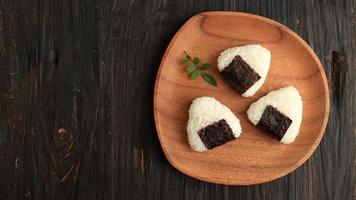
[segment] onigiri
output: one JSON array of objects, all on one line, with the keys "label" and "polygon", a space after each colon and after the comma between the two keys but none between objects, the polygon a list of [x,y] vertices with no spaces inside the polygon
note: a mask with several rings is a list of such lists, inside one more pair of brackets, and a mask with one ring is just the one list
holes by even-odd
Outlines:
[{"label": "onigiri", "polygon": [[260,89],[264,82],[268,73],[271,60],[271,54],[269,50],[262,46],[257,44],[244,45],[246,46],[236,47],[230,48],[223,51],[218,58],[218,68],[223,77],[227,80],[234,89],[243,96],[247,97],[252,96]]},{"label": "onigiri", "polygon": [[212,97],[207,97],[205,96],[194,99],[190,107],[189,112],[189,118],[187,126],[188,141],[192,149],[199,152],[205,151],[224,144],[240,136],[241,132],[241,128],[239,120],[232,112],[228,107],[220,103],[219,101]]},{"label": "onigiri", "polygon": [[299,133],[300,125],[301,127],[303,105],[302,103],[302,99],[297,89],[291,86],[287,87],[276,90],[270,92],[265,96],[252,103],[250,107],[247,112],[248,118],[254,125],[268,133],[273,136],[281,142],[287,144],[293,142]]}]

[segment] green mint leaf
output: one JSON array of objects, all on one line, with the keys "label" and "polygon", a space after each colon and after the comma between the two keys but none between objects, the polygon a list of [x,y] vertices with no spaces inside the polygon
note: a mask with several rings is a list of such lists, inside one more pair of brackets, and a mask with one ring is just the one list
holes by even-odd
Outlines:
[{"label": "green mint leaf", "polygon": [[182,63],[184,64],[188,64],[190,60],[191,59],[185,58]]},{"label": "green mint leaf", "polygon": [[204,80],[211,85],[215,87],[217,87],[217,83],[213,76],[210,75],[206,73],[204,73],[203,76]]},{"label": "green mint leaf", "polygon": [[194,64],[190,64],[186,69],[186,70],[189,74],[193,72],[197,69],[195,65]]},{"label": "green mint leaf", "polygon": [[199,68],[202,70],[208,70],[206,69],[210,68],[211,65],[209,63],[205,63]]},{"label": "green mint leaf", "polygon": [[196,65],[199,64],[200,61],[198,57],[195,57],[192,62]]},{"label": "green mint leaf", "polygon": [[190,79],[193,80],[197,79],[200,75],[200,71],[197,70],[195,71],[191,74]]}]

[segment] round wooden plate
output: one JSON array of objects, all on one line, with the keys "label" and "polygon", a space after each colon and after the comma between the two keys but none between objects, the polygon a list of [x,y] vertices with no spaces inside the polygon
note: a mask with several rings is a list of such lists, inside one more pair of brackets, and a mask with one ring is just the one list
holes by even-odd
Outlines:
[{"label": "round wooden plate", "polygon": [[[316,55],[303,39],[285,26],[270,19],[250,14],[233,12],[206,12],[194,16],[185,23],[176,34],[170,43],[163,57],[156,79],[154,94],[154,113],[157,131],[162,148],[169,162],[180,171],[192,177],[209,182],[236,185],[245,185],[262,183],[276,179],[293,171],[309,158],[318,145],[323,135],[327,123],[329,110],[329,95],[326,77],[321,64]],[[300,133],[294,143],[287,145],[281,143],[254,127],[247,118],[246,112],[250,104],[270,91],[290,85],[298,88],[303,100],[303,118]],[[189,107],[193,99],[201,96],[213,96],[231,109],[240,120],[243,131],[238,139],[202,153],[194,152],[189,146],[186,129]],[[266,80],[263,86],[253,97],[247,98],[236,93],[222,77],[217,68],[217,58],[220,52],[227,48],[253,43],[259,43],[271,51],[272,57],[270,69]],[[208,62],[214,65],[208,70],[217,79],[218,87],[213,87],[209,85],[201,78],[191,81],[181,63],[184,57],[183,50],[194,56],[198,56],[204,62]]]}]

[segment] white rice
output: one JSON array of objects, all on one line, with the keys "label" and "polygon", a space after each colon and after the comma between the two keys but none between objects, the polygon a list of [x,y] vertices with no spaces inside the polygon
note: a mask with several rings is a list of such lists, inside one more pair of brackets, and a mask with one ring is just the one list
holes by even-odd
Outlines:
[{"label": "white rice", "polygon": [[265,48],[258,44],[253,44],[249,45],[244,46],[231,48],[227,49],[221,53],[218,59],[218,67],[220,72],[231,63],[234,58],[238,55],[258,74],[262,77],[252,86],[246,91],[241,95],[247,97],[252,96],[260,89],[264,82],[268,72],[270,64],[271,58],[271,54],[269,50]]},{"label": "white rice", "polygon": [[189,118],[187,128],[188,138],[191,148],[195,151],[201,152],[207,150],[198,133],[199,130],[220,120],[225,119],[228,124],[232,130],[233,134],[236,138],[240,136],[241,132],[241,128],[239,120],[232,112],[229,108],[222,104],[213,97],[199,97],[194,100],[190,107],[189,114]]},{"label": "white rice", "polygon": [[280,142],[287,144],[293,142],[298,135],[302,119],[302,111],[303,107],[302,103],[302,99],[297,89],[293,87],[289,86],[289,87],[282,88],[278,90],[272,91],[265,96],[253,103],[251,105],[247,112],[248,117],[251,122],[255,125],[257,125],[267,105],[270,105],[277,109],[280,112],[291,119],[292,123],[281,140]]}]

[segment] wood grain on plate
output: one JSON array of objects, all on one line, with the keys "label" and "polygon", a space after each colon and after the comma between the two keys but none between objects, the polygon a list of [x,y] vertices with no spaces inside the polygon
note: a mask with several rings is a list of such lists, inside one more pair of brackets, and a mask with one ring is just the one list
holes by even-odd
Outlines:
[{"label": "wood grain on plate", "polygon": [[[251,14],[231,12],[207,12],[196,15],[186,22],[173,38],[164,55],[157,75],[154,96],[154,110],[156,126],[162,148],[168,160],[175,168],[188,175],[204,181],[225,184],[249,185],[270,181],[285,175],[297,168],[311,155],[318,145],[323,135],[327,122],[329,111],[329,95],[326,78],[321,63],[310,47],[296,34],[286,27],[272,20]],[[246,111],[251,103],[272,90],[280,88],[291,85],[298,89],[303,99],[303,119],[299,135],[294,143],[286,145],[280,143],[256,128],[248,121]],[[193,99],[201,96],[213,96],[231,109],[240,120],[243,131],[241,136],[237,140],[203,153],[194,152],[190,147],[187,138],[186,127],[189,107]],[[272,55],[270,70],[262,88],[252,98],[245,98],[235,92],[222,78],[218,71],[216,61],[220,52],[227,48],[252,43],[259,43],[270,50]],[[215,66],[208,70],[217,80],[218,88],[211,87],[201,79],[190,81],[181,62],[184,57],[183,50],[194,56],[199,56],[202,61],[209,62]]]}]

